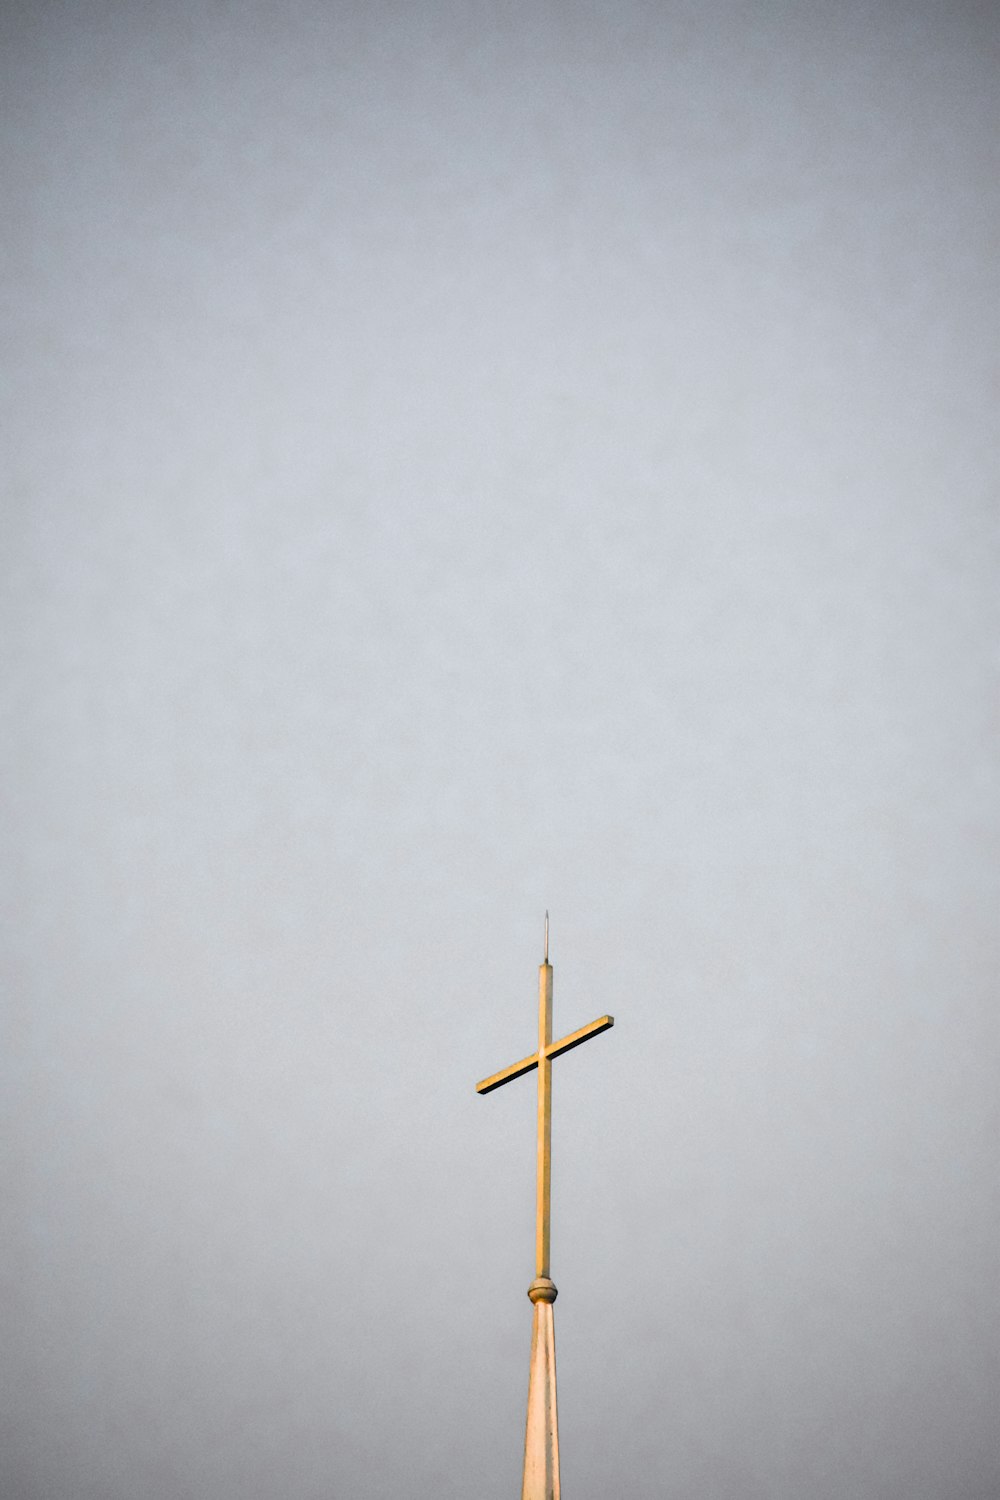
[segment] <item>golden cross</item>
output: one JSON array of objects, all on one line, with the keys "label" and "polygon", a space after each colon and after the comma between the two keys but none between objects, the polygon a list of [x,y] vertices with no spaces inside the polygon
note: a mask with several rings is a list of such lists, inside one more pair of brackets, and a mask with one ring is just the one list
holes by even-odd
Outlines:
[{"label": "golden cross", "polygon": [[605,1015],[556,1041],[552,1041],[553,970],[548,957],[548,913],[546,913],[544,958],[539,970],[539,1010],[537,1050],[530,1056],[478,1083],[475,1091],[485,1094],[534,1069],[538,1068],[536,1215],[536,1278],[549,1278],[551,1178],[551,1065],[553,1059],[613,1026],[613,1016]]}]

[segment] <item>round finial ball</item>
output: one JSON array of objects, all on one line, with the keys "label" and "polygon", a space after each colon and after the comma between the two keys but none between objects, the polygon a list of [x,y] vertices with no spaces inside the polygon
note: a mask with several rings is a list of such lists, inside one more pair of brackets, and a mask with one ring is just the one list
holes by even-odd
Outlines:
[{"label": "round finial ball", "polygon": [[554,1303],[558,1294],[555,1285],[548,1277],[538,1277],[530,1286],[527,1294],[533,1304],[540,1302]]}]

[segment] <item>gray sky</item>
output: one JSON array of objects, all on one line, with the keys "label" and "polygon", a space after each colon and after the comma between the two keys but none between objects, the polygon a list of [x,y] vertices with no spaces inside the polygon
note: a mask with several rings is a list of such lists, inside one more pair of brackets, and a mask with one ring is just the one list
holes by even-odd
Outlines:
[{"label": "gray sky", "polygon": [[997,14],[983,4],[322,3],[5,4],[2,27],[6,268],[2,594],[3,997],[2,1458],[4,1500],[496,1500],[518,1494],[532,1309],[533,1080],[478,1099],[473,1082],[531,1050],[544,908],[552,909],[557,1030],[614,1012],[615,1029],[555,1064],[553,1265],[566,1500],[994,1500],[1000,1492],[997,1144],[998,972]]}]

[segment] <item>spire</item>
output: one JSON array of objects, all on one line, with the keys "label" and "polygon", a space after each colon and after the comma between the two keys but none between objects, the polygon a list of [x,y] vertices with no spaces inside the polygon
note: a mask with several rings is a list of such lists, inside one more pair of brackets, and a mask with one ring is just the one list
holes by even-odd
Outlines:
[{"label": "spire", "polygon": [[539,971],[538,1047],[534,1054],[476,1084],[477,1092],[486,1093],[534,1069],[538,1069],[536,1213],[536,1277],[528,1291],[533,1310],[522,1500],[559,1500],[560,1490],[553,1305],[558,1291],[549,1276],[551,1179],[551,1079],[553,1059],[615,1024],[608,1014],[553,1043],[552,1038],[553,971],[549,961],[549,917],[546,911],[544,959]]},{"label": "spire", "polygon": [[527,1293],[534,1305],[530,1362],[522,1494],[522,1500],[560,1500],[560,1482],[554,1327],[554,1303],[558,1290],[548,1278],[536,1278]]}]

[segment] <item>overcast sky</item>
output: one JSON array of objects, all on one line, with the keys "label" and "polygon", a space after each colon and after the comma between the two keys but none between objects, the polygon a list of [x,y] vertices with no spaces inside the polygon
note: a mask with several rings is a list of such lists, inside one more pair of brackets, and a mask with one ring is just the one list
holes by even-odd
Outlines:
[{"label": "overcast sky", "polygon": [[0,1491],[9,1500],[499,1500],[519,1494],[533,1279],[533,1078],[479,1099],[473,1083],[532,1050],[543,913],[551,909],[557,1033],[611,1011],[616,1028],[554,1064],[553,1241],[563,1474],[566,1500],[994,1500],[1000,1494],[998,1008],[998,64],[1000,14],[990,3],[396,2],[29,3],[1,6],[5,277],[2,534],[3,1098]]}]

